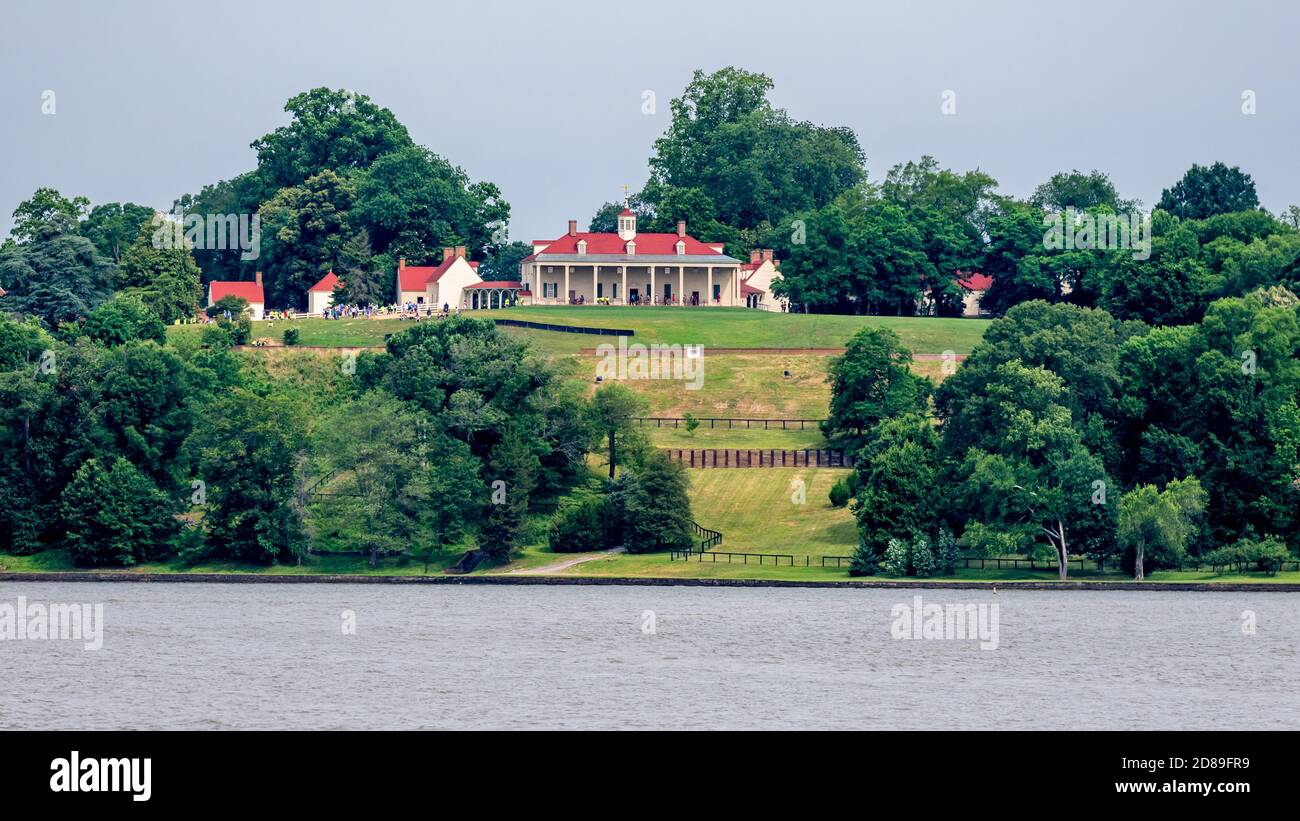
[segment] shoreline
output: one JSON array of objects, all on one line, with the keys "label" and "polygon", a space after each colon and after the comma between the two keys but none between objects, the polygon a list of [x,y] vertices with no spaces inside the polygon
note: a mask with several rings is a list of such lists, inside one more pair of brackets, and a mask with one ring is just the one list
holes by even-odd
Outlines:
[{"label": "shoreline", "polygon": [[227,573],[136,573],[116,571],[68,571],[64,572],[0,572],[0,582],[90,582],[182,583],[343,584],[399,584],[613,586],[870,589],[984,589],[1081,591],[1098,590],[1213,592],[1300,592],[1300,583],[1209,582],[1011,581],[894,581],[884,580],[806,581],[771,579],[733,579],[520,575],[442,575],[420,576],[324,574],[308,575],[270,575]]}]

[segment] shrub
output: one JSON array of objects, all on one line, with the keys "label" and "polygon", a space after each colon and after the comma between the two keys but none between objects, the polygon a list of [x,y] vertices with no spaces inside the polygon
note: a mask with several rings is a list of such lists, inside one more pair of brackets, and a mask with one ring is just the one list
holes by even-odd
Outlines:
[{"label": "shrub", "polygon": [[692,436],[700,425],[700,421],[689,412],[685,412],[683,417],[685,421],[685,428],[688,434]]},{"label": "shrub", "polygon": [[893,576],[906,576],[910,569],[910,549],[908,544],[894,537],[888,542],[881,565],[886,574]]},{"label": "shrub", "polygon": [[251,337],[252,327],[251,319],[245,314],[231,321],[223,319],[218,321],[218,326],[227,331],[232,345],[247,345]]},{"label": "shrub", "polygon": [[297,328],[289,328],[284,331],[283,338],[285,346],[291,346],[298,345],[300,340],[300,330]]},{"label": "shrub", "polygon": [[914,575],[923,578],[927,578],[933,575],[936,569],[935,557],[928,537],[918,532],[913,538],[909,552],[909,557]]},{"label": "shrub", "polygon": [[860,576],[875,575],[879,570],[880,560],[871,546],[859,541],[851,560],[849,571],[850,576],[856,577]]},{"label": "shrub", "polygon": [[1237,565],[1239,572],[1245,572],[1245,566],[1253,562],[1257,569],[1271,575],[1277,571],[1283,562],[1293,558],[1285,544],[1276,539],[1267,538],[1260,541],[1242,539],[1232,545],[1210,552],[1203,559],[1208,562],[1217,565]]},{"label": "shrub", "polygon": [[845,507],[853,496],[847,476],[838,480],[832,487],[829,493],[829,499],[832,506],[838,508]]},{"label": "shrub", "polygon": [[689,480],[681,464],[670,460],[662,452],[650,451],[639,469],[627,471],[621,479],[626,479],[619,491],[622,514],[623,542],[629,553],[643,553],[674,549],[687,549],[695,545],[688,492]]},{"label": "shrub", "polygon": [[946,524],[941,527],[935,547],[936,571],[942,575],[953,575],[960,556],[956,539]]},{"label": "shrub", "polygon": [[593,496],[585,498],[561,508],[553,518],[547,535],[549,548],[553,552],[584,552],[598,550],[608,547],[607,535],[612,514],[609,502],[603,497]]}]

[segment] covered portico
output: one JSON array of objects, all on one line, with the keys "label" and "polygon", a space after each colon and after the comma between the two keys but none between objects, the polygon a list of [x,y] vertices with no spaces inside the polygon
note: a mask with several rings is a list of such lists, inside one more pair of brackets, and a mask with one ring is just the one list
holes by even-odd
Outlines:
[{"label": "covered portico", "polygon": [[515,281],[486,281],[465,286],[462,290],[462,308],[470,310],[486,309],[486,310],[510,307],[519,303],[520,298],[525,298],[531,295],[523,283]]}]

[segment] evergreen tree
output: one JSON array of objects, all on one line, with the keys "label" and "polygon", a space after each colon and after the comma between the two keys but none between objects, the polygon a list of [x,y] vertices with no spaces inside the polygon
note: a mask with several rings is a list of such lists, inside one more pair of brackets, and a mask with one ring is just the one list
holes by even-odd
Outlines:
[{"label": "evergreen tree", "polygon": [[493,560],[506,562],[515,548],[522,530],[531,494],[535,487],[540,461],[525,439],[515,427],[509,427],[500,441],[492,450],[487,470],[491,497],[491,503],[480,531],[479,546]]}]

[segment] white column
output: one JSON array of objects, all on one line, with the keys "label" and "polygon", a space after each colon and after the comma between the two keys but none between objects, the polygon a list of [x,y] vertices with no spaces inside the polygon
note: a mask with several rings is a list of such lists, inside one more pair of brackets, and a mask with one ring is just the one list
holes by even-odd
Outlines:
[{"label": "white column", "polygon": [[568,304],[570,289],[570,267],[567,263],[564,267],[564,290],[561,304]]},{"label": "white column", "polygon": [[707,271],[705,302],[706,305],[712,305],[713,283],[713,266],[708,266]]},{"label": "white column", "polygon": [[676,297],[678,305],[684,305],[684,266],[678,265],[679,281],[679,286],[678,293]]},{"label": "white column", "polygon": [[627,278],[627,266],[621,266],[622,282],[621,296],[622,304],[627,305],[628,303]]},{"label": "white column", "polygon": [[652,264],[649,268],[650,276],[650,292],[647,296],[651,305],[655,304],[655,301],[657,296],[655,280],[655,268]]},{"label": "white column", "polygon": [[596,299],[598,291],[598,265],[593,264],[593,277],[592,302],[594,303]]}]

